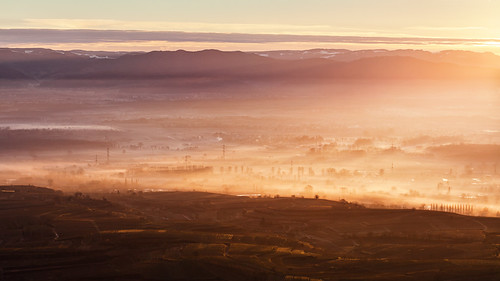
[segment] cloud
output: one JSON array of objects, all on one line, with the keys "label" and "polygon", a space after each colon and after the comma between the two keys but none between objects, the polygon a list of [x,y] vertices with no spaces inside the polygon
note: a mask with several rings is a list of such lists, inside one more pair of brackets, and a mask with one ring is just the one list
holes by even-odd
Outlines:
[{"label": "cloud", "polygon": [[228,51],[301,50],[318,48],[331,49],[349,49],[353,50],[368,49],[420,49],[430,51],[437,51],[454,49],[499,53],[500,39],[474,39],[395,36],[314,35],[282,34],[267,34],[200,32],[158,31],[99,30],[85,29],[0,29],[0,47],[17,48],[46,48],[58,50],[71,50],[78,49],[100,51],[135,51],[176,50],[181,49],[193,51],[208,49],[216,49]]},{"label": "cloud", "polygon": [[500,39],[479,39],[445,38],[401,37],[366,36],[341,36],[319,35],[263,34],[233,33],[211,33],[189,32],[167,31],[137,31],[115,30],[90,30],[86,29],[72,30],[46,29],[0,29],[0,44],[4,45],[23,44],[53,44],[76,43],[110,43],[156,41],[159,42],[206,42],[229,43],[247,43],[252,44],[294,42],[301,43],[307,42],[314,43],[346,43],[355,44],[414,45],[418,46],[423,45],[470,45],[493,44],[500,43]]},{"label": "cloud", "polygon": [[410,27],[407,29],[422,30],[429,30],[448,31],[452,31],[475,30],[486,30],[487,28],[479,26],[458,26],[454,27],[452,26],[444,26],[440,27],[432,26],[412,26],[414,27]]},{"label": "cloud", "polygon": [[128,21],[105,19],[25,19],[11,24],[3,24],[4,28],[41,29],[80,29],[103,30],[119,30],[170,31],[197,32],[214,33],[236,33],[234,32],[257,33],[290,34],[324,34],[331,31],[332,27],[328,25],[301,25],[279,24],[249,24],[227,23],[189,22],[142,21]]}]

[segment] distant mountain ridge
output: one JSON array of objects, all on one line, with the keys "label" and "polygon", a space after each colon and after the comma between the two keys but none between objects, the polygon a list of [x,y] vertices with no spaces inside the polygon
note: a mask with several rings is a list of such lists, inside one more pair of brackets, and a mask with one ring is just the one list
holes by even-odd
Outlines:
[{"label": "distant mountain ridge", "polygon": [[218,79],[285,79],[430,79],[498,79],[500,75],[500,57],[490,53],[477,53],[465,51],[445,51],[436,53],[414,50],[371,50],[359,51],[316,49],[305,51],[275,51],[251,53],[238,51],[226,52],[215,50],[206,50],[194,52],[180,50],[176,51],[156,51],[145,53],[69,51],[58,51],[47,49],[14,49],[2,48],[0,52],[0,81],[11,80],[54,81],[69,80],[129,80],[195,78]]},{"label": "distant mountain ridge", "polygon": [[296,60],[318,58],[328,59],[338,61],[352,61],[364,58],[396,56],[404,56],[434,62],[440,62],[451,63],[470,66],[485,67],[500,68],[500,57],[490,52],[481,53],[461,50],[448,50],[437,52],[432,52],[420,50],[407,49],[393,50],[380,49],[364,50],[330,49],[311,49],[309,50],[291,50],[255,52],[257,54],[265,57],[288,60]]}]

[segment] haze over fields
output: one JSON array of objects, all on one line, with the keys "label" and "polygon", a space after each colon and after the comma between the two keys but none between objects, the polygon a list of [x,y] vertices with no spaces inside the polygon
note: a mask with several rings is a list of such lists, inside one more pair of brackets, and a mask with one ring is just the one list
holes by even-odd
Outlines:
[{"label": "haze over fields", "polygon": [[354,52],[343,50],[282,51],[251,53],[208,50],[195,52],[105,53],[40,49],[1,49],[0,53],[2,72],[2,179],[5,184],[32,184],[57,187],[61,189],[110,192],[114,190],[198,190],[233,194],[290,195],[350,200],[368,204],[413,208],[428,208],[433,204],[467,204],[476,206],[472,214],[495,215],[498,211],[498,181],[496,167],[499,155],[498,90],[499,56],[461,51],[440,52],[436,54],[410,50],[400,51],[372,50]]}]

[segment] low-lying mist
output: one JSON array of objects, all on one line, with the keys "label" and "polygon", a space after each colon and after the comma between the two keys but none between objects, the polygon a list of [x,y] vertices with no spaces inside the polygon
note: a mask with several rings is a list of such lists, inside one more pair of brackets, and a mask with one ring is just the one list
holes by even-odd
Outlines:
[{"label": "low-lying mist", "polygon": [[500,178],[497,164],[500,157],[500,92],[497,85],[487,83],[428,80],[339,80],[329,83],[323,82],[257,82],[221,83],[207,87],[187,83],[173,87],[137,86],[126,88],[113,86],[92,88],[67,85],[63,87],[21,87],[0,89],[3,100],[0,106],[0,184],[30,184],[50,187],[68,192],[107,192],[136,194],[169,190],[191,190],[266,197],[293,196],[316,197],[337,200],[342,199],[376,207],[416,208],[451,211],[465,214],[500,216]]}]

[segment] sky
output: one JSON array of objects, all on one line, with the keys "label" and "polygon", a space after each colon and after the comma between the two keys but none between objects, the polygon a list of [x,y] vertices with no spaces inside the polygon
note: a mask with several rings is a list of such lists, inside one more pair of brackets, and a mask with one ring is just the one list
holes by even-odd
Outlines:
[{"label": "sky", "polygon": [[366,49],[384,48],[389,49],[422,49],[434,51],[448,49],[460,49],[500,53],[500,1],[496,0],[294,0],[255,0],[251,1],[233,0],[88,0],[84,1],[54,0],[2,0],[0,12],[0,47],[47,47],[57,49],[122,50],[157,50],[196,49],[249,50],[331,48]]}]

